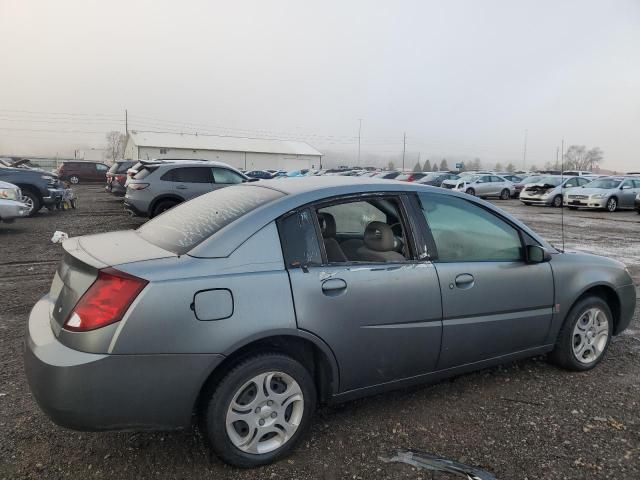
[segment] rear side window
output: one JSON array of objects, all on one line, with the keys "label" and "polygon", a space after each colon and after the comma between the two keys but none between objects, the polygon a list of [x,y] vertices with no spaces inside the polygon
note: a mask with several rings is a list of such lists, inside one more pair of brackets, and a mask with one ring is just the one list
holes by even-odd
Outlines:
[{"label": "rear side window", "polygon": [[235,172],[224,168],[213,167],[212,169],[215,183],[218,184],[236,184],[244,182],[244,178]]},{"label": "rear side window", "polygon": [[279,231],[282,248],[287,268],[297,268],[309,266],[318,266],[322,264],[322,259],[317,235],[314,222],[314,214],[311,210],[307,209],[300,212],[294,213],[282,219],[279,223]]},{"label": "rear side window", "polygon": [[211,170],[207,167],[182,167],[180,168],[174,168],[163,174],[161,180],[167,181],[189,183],[212,183]]},{"label": "rear side window", "polygon": [[266,188],[254,186],[243,185],[219,189],[179,205],[149,221],[137,230],[141,237],[155,245],[179,255],[186,253],[218,231],[247,213],[283,196],[281,192]]}]

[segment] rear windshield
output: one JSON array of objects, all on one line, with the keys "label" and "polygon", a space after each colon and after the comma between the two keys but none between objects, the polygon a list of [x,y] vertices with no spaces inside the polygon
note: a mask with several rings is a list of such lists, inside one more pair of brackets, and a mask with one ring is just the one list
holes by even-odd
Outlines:
[{"label": "rear windshield", "polygon": [[148,166],[143,164],[139,169],[134,175],[133,178],[137,180],[141,180],[147,177],[147,176],[158,168],[158,166]]},{"label": "rear windshield", "polygon": [[148,242],[179,255],[186,253],[218,231],[247,213],[284,195],[280,192],[268,188],[244,185],[239,185],[219,189],[179,205],[157,217],[149,221],[138,229],[138,233]]}]

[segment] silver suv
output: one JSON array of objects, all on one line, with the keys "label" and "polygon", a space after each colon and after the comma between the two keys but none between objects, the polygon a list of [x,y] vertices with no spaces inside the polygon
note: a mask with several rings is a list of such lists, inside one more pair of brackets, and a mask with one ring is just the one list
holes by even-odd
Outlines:
[{"label": "silver suv", "polygon": [[138,216],[154,217],[182,202],[217,189],[251,180],[239,171],[224,163],[214,161],[192,160],[169,161],[156,160],[154,161],[141,161],[137,172],[128,182],[125,196],[124,205],[126,211]]}]

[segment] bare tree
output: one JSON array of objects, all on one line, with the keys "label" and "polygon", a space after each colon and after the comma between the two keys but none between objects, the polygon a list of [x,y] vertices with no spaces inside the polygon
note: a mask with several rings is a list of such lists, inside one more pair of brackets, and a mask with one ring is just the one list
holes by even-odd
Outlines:
[{"label": "bare tree", "polygon": [[387,169],[389,170],[393,170],[395,169],[395,165],[393,161],[389,161],[387,165]]},{"label": "bare tree", "polygon": [[430,172],[432,171],[432,167],[430,161],[427,159],[424,164],[423,169],[424,172]]},{"label": "bare tree", "polygon": [[583,145],[570,145],[568,148],[564,156],[564,169],[583,170],[593,170],[594,168],[598,168],[603,159],[603,152],[599,147],[595,147],[589,150]]},{"label": "bare tree", "polygon": [[538,167],[535,165],[531,165],[530,170],[530,171],[534,172],[538,171]]},{"label": "bare tree", "polygon": [[498,172],[503,170],[503,167],[501,163],[499,162],[498,161],[495,165],[494,169]]},{"label": "bare tree", "polygon": [[107,145],[107,149],[106,154],[108,160],[115,162],[123,157],[126,139],[126,135],[118,131],[111,131],[106,134]]},{"label": "bare tree", "polygon": [[507,165],[506,170],[509,172],[513,172],[515,169],[514,165],[511,162]]}]

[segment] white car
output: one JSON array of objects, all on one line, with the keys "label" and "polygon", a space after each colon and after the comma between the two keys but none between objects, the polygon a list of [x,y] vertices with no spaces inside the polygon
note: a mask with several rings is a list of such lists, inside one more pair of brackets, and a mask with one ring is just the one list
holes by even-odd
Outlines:
[{"label": "white car", "polygon": [[515,195],[515,187],[513,183],[502,177],[494,174],[487,174],[483,175],[474,175],[466,176],[462,178],[454,180],[446,180],[442,182],[442,188],[452,189],[481,197],[497,197],[503,200],[507,200]]},{"label": "white car", "polygon": [[21,201],[22,197],[22,194],[19,187],[10,183],[0,181],[0,222],[12,223],[17,218],[22,217],[27,215],[29,211],[29,207]]}]

